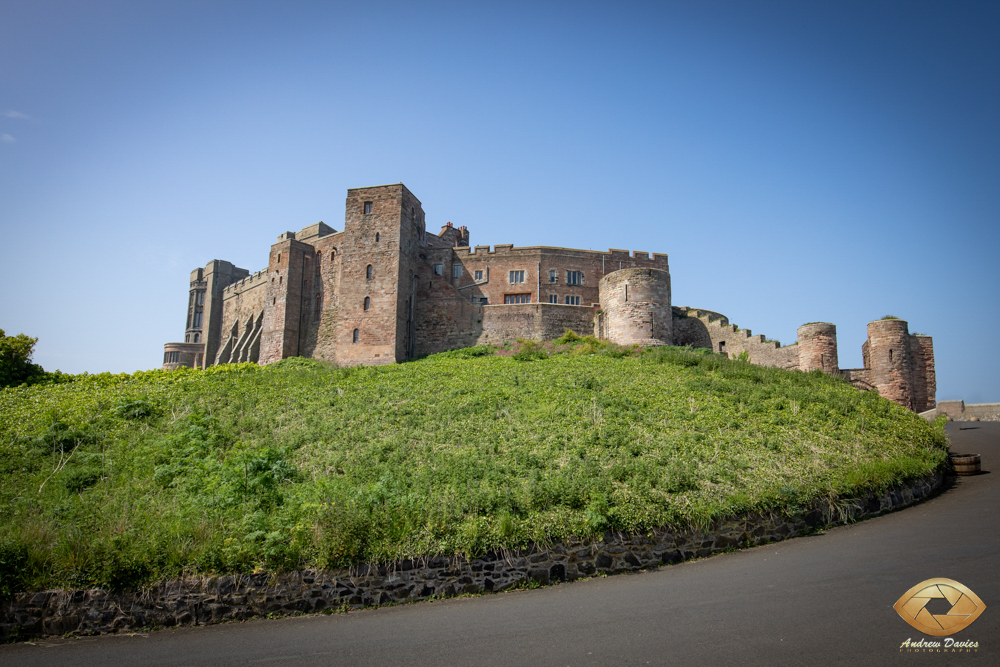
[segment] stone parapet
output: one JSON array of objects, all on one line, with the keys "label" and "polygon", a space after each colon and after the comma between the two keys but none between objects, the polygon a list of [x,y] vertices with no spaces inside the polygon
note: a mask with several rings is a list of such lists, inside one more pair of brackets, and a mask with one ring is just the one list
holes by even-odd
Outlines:
[{"label": "stone parapet", "polygon": [[457,595],[504,591],[534,581],[543,584],[592,576],[642,570],[740,548],[757,546],[802,535],[826,526],[852,522],[911,505],[932,495],[943,483],[943,474],[936,473],[881,493],[873,493],[853,499],[819,499],[798,515],[786,516],[778,513],[745,515],[717,521],[706,529],[660,529],[640,534],[608,533],[598,540],[568,540],[544,547],[534,546],[522,550],[470,559],[444,556],[404,561],[390,565],[365,565],[338,571],[299,571],[282,574],[229,575],[172,580],[143,591],[114,593],[98,589],[70,591],[58,590],[19,594],[0,605],[0,638],[7,640],[78,633],[89,634],[235,621],[255,617],[358,608]]},{"label": "stone parapet", "polygon": [[198,368],[202,367],[203,357],[205,349],[204,343],[185,343],[176,342],[164,344],[164,362],[162,368],[164,370],[175,370],[182,367],[191,368]]}]

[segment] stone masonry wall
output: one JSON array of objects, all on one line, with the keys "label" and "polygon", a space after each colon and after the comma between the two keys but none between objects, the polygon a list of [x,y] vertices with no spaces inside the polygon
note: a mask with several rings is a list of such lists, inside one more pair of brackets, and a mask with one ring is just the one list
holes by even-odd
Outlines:
[{"label": "stone masonry wall", "polygon": [[913,363],[909,348],[909,337],[906,321],[897,319],[876,320],[868,324],[868,350],[866,368],[870,369],[871,381],[881,396],[912,409],[914,408],[912,368]]},{"label": "stone masonry wall", "polygon": [[[703,329],[692,323],[681,321],[675,324],[682,335],[690,337],[697,334],[700,339],[708,338],[710,349],[717,353],[723,353],[733,358],[745,350],[749,354],[750,363],[796,370],[799,366],[799,355],[798,344],[781,347],[778,341],[769,341],[762,335],[753,335],[750,329],[741,329],[734,325],[728,323],[728,319],[710,311],[680,309],[688,313],[687,319],[698,321]],[[691,344],[686,342],[678,342],[675,344]]]},{"label": "stone masonry wall", "polygon": [[[239,361],[233,357],[234,349],[239,348],[239,342],[247,331],[248,324],[254,323],[262,316],[267,292],[268,271],[258,271],[250,276],[236,282],[226,288],[223,293],[223,308],[219,351],[214,359],[209,360],[209,364]],[[247,360],[257,361],[257,358]]]},{"label": "stone masonry wall", "polygon": [[811,323],[799,327],[797,331],[798,343],[798,369],[804,371],[819,370],[829,373],[838,373],[839,365],[837,345],[836,326],[829,323]]},{"label": "stone masonry wall", "polygon": [[936,377],[932,337],[923,335],[909,335],[909,347],[913,363],[913,389],[914,411],[921,412],[933,408],[936,401]]},{"label": "stone masonry wall", "polygon": [[97,589],[70,591],[57,590],[20,594],[0,605],[0,639],[18,639],[74,633],[90,634],[233,621],[274,614],[282,615],[375,606],[457,595],[504,591],[534,581],[544,584],[584,577],[649,569],[727,550],[756,546],[806,534],[820,527],[855,521],[910,505],[932,495],[941,485],[944,477],[938,473],[880,494],[872,494],[852,500],[817,501],[805,512],[793,516],[755,514],[718,521],[706,529],[658,529],[645,534],[606,533],[601,540],[569,540],[545,547],[536,546],[506,553],[495,553],[472,559],[442,556],[387,565],[366,565],[338,571],[300,571],[283,574],[230,575],[173,580],[144,591],[115,593]]},{"label": "stone masonry wall", "polygon": [[671,305],[670,275],[667,271],[648,268],[632,268],[615,271],[602,278],[599,285],[600,306],[603,312],[598,330],[601,337],[622,345],[638,344],[643,346],[656,345],[671,345],[673,341],[673,315]]}]

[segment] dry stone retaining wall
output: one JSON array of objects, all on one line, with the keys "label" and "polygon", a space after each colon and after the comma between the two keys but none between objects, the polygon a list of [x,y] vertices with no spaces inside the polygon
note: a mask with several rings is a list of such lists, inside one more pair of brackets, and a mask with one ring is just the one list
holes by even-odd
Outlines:
[{"label": "dry stone retaining wall", "polygon": [[50,591],[22,594],[0,604],[0,637],[7,640],[71,633],[89,634],[242,620],[255,617],[365,607],[465,594],[503,591],[534,581],[544,584],[590,576],[642,570],[733,549],[760,545],[802,535],[823,526],[855,521],[912,504],[933,494],[943,483],[942,473],[936,473],[881,494],[835,502],[820,500],[796,515],[756,514],[719,521],[705,530],[658,529],[647,534],[608,533],[600,540],[570,540],[549,546],[537,545],[518,552],[490,554],[474,559],[439,557],[402,562],[390,566],[368,565],[337,571],[299,571],[283,574],[230,575],[172,580],[144,591],[115,593],[102,590]]}]

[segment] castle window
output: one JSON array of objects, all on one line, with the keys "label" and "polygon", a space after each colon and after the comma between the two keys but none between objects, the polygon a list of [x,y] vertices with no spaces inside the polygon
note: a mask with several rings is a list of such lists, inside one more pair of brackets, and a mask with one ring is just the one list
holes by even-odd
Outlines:
[{"label": "castle window", "polygon": [[373,277],[373,265],[369,264],[366,269],[366,279],[370,281]]},{"label": "castle window", "polygon": [[483,278],[483,271],[481,270],[476,270],[474,274],[474,278],[477,282],[482,280]]},{"label": "castle window", "polygon": [[567,271],[567,285],[583,285],[583,271]]},{"label": "castle window", "polygon": [[315,266],[315,270],[314,272],[316,277],[319,277],[321,272],[321,267],[320,262],[317,262]]},{"label": "castle window", "polygon": [[363,307],[365,311],[369,311],[371,303],[370,299],[371,298],[366,296],[364,300],[364,303]]},{"label": "castle window", "polygon": [[530,294],[510,294],[504,296],[504,304],[526,304],[530,303]]},{"label": "castle window", "polygon": [[453,278],[460,278],[462,275],[462,266],[460,265],[453,265],[453,270],[452,272]]},{"label": "castle window", "polygon": [[278,253],[277,258],[277,264],[280,264],[281,262],[281,255],[282,254]]},{"label": "castle window", "polygon": [[204,305],[205,293],[204,291],[200,291],[196,293],[196,299],[195,301],[196,305]]},{"label": "castle window", "polygon": [[488,298],[486,297],[482,297],[479,299],[480,305],[488,305]]},{"label": "castle window", "polygon": [[195,333],[193,336],[193,342],[195,343],[199,343],[200,335],[201,334]]},{"label": "castle window", "polygon": [[549,297],[549,303],[553,304],[557,304],[558,302],[558,297],[559,296],[550,294]]},{"label": "castle window", "polygon": [[557,281],[557,271],[553,269],[549,271],[549,282],[552,283],[556,283]]},{"label": "castle window", "polygon": [[719,353],[725,355],[726,353],[725,345],[725,341],[720,341],[719,344]]},{"label": "castle window", "polygon": [[334,261],[336,257],[336,248],[335,248],[331,250],[330,257],[330,261]]},{"label": "castle window", "polygon": [[363,213],[366,214],[371,214],[373,210],[373,203],[370,201],[366,201],[363,205]]},{"label": "castle window", "polygon": [[434,264],[433,267],[433,274],[439,276],[443,276],[443,264]]},{"label": "castle window", "polygon": [[193,328],[200,328],[202,325],[202,318],[203,312],[195,312],[194,315],[193,324]]},{"label": "castle window", "polygon": [[380,235],[377,231],[375,237],[375,242],[379,242],[380,240]]},{"label": "castle window", "polygon": [[889,351],[889,361],[892,362],[893,360],[893,351],[891,348]]},{"label": "castle window", "polygon": [[513,270],[509,272],[509,284],[517,284],[524,283],[525,279],[525,270]]},{"label": "castle window", "polygon": [[173,351],[165,353],[165,363],[179,363],[180,359],[180,355],[179,351]]},{"label": "castle window", "polygon": [[568,305],[580,305],[580,296],[567,296],[565,303]]},{"label": "castle window", "polygon": [[353,331],[352,342],[354,343],[358,343],[359,341],[359,329],[354,329]]},{"label": "castle window", "polygon": [[313,315],[313,320],[316,321],[320,320],[322,304],[322,295],[318,293],[315,297],[315,305]]}]

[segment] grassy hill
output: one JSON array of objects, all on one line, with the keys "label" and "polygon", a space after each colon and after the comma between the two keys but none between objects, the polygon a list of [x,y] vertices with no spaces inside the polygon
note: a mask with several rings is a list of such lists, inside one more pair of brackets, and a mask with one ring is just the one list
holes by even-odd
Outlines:
[{"label": "grassy hill", "polygon": [[695,523],[746,510],[793,509],[820,496],[840,497],[929,473],[946,459],[944,432],[899,406],[822,373],[785,372],[684,349],[627,350],[570,340],[545,350],[532,345],[515,356],[485,348],[455,351],[391,367],[341,369],[296,358],[262,368],[251,364],[214,367],[208,370],[77,376],[67,383],[0,390],[0,595],[52,587],[127,587],[184,574],[334,566],[435,554],[470,554],[564,537]]}]

